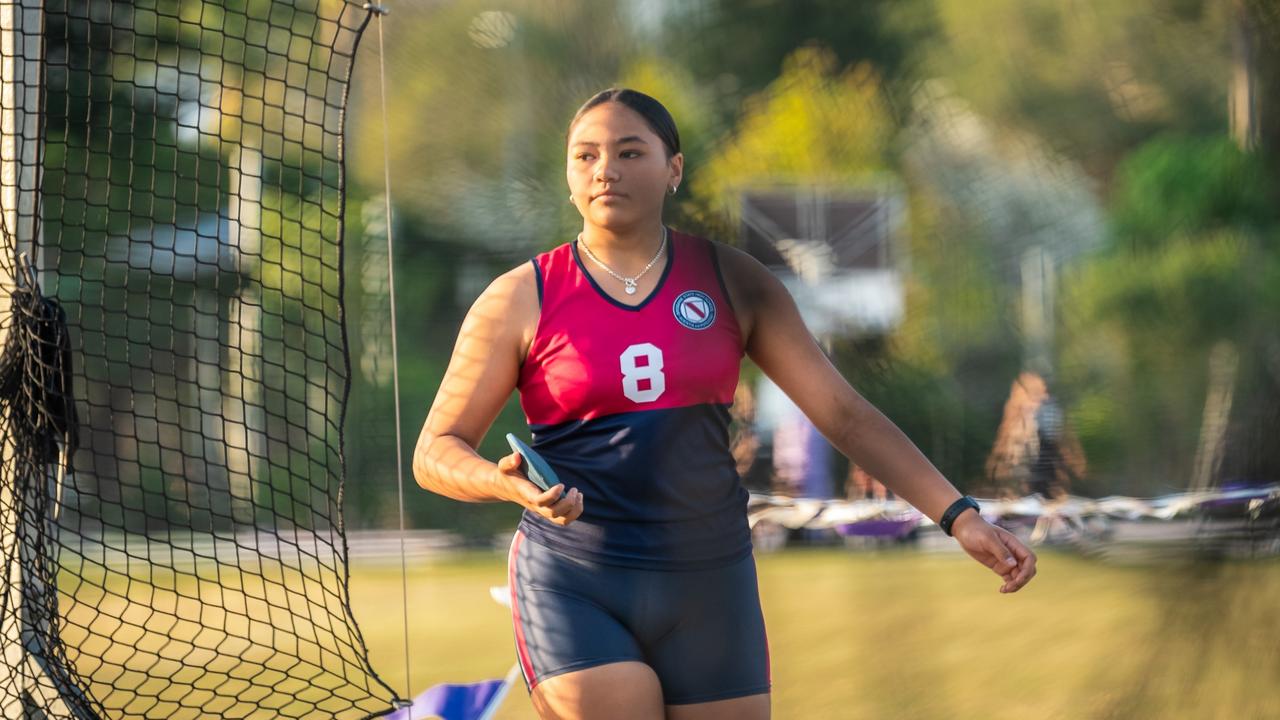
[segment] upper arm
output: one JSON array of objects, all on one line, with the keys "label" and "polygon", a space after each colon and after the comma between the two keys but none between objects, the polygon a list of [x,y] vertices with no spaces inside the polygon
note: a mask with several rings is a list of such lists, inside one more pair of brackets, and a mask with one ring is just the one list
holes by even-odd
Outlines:
[{"label": "upper arm", "polygon": [[431,437],[447,434],[460,437],[473,448],[477,447],[516,387],[521,363],[537,322],[538,300],[533,267],[529,262],[497,277],[475,301],[462,322],[448,366],[423,427],[419,444]]},{"label": "upper arm", "polygon": [[795,301],[781,281],[767,268],[752,256],[736,248],[721,245],[723,269],[743,330],[747,355],[806,415],[823,434],[834,442],[849,418],[846,411],[856,393],[831,362],[806,326]]}]

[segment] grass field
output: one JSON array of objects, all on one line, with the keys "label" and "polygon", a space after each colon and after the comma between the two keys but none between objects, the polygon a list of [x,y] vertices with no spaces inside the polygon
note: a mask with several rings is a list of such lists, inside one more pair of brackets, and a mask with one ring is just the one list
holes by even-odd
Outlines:
[{"label": "grass field", "polygon": [[[757,557],[773,661],[774,717],[780,720],[827,718],[1015,719],[1138,718],[1280,718],[1280,623],[1275,616],[1280,592],[1280,563],[1275,560],[1186,566],[1116,567],[1050,551],[1040,551],[1039,576],[1018,594],[1000,595],[998,578],[963,555],[904,552],[855,553],[839,550],[793,550]],[[505,583],[505,558],[493,552],[438,559],[410,569],[411,686],[414,694],[438,682],[466,682],[502,676],[515,660],[508,613],[488,597],[488,587]],[[405,690],[400,568],[352,566],[352,604],[376,669],[397,691]],[[511,692],[497,720],[534,719],[523,685]]]}]

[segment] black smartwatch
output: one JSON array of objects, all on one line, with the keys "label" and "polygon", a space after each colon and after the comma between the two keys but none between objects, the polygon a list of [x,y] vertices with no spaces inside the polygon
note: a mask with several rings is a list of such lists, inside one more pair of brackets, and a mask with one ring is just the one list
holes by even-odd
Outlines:
[{"label": "black smartwatch", "polygon": [[944,512],[938,523],[939,527],[943,530],[946,535],[952,536],[952,525],[956,518],[965,510],[971,508],[977,511],[981,511],[978,502],[971,496],[966,495],[951,504]]}]

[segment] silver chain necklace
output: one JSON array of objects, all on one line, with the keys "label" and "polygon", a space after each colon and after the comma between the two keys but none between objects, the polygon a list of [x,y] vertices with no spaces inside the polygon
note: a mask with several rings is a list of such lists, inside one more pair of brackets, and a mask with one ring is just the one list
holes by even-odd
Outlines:
[{"label": "silver chain necklace", "polygon": [[667,228],[663,224],[663,238],[657,253],[639,273],[633,277],[624,277],[609,267],[598,258],[582,238],[582,232],[576,237],[592,260],[611,275],[624,283],[626,294],[631,295],[637,293],[637,282],[658,260],[667,244]]}]

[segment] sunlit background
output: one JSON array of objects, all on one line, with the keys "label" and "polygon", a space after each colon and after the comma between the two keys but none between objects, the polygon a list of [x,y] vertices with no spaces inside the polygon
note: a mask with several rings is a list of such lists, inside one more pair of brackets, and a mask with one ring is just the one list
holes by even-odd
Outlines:
[{"label": "sunlit background", "polygon": [[[677,120],[686,178],[665,209],[670,226],[742,248],[776,271],[798,302],[809,329],[850,383],[900,426],[947,478],[1039,553],[1039,577],[1014,595],[877,479],[834,450],[770,379],[747,361],[733,407],[733,453],[752,498],[753,533],[770,644],[775,718],[1280,718],[1280,632],[1273,618],[1280,577],[1280,7],[1270,0],[576,0],[387,2],[383,10],[344,0],[47,0],[20,23],[2,0],[4,250],[32,248],[33,276],[66,308],[81,429],[79,451],[44,492],[48,459],[0,466],[0,545],[7,561],[0,640],[27,663],[32,629],[62,633],[52,654],[121,718],[300,715],[360,717],[435,685],[504,677],[515,660],[510,614],[489,592],[506,583],[506,551],[520,507],[455,502],[417,488],[408,461],[465,312],[493,277],[573,238],[583,225],[565,184],[565,130],[576,108],[600,89],[623,85],[657,97]],[[478,450],[493,461],[529,429],[513,395]],[[495,718],[531,720],[534,712],[519,681]],[[16,671],[0,675],[0,704],[15,702]],[[0,277],[8,289],[23,270],[0,252]],[[0,384],[9,415],[22,378]],[[390,263],[394,268],[397,353],[393,353]],[[31,458],[68,440],[57,432]]]},{"label": "sunlit background", "polygon": [[[893,419],[955,485],[979,497],[1162,497],[1191,491],[1268,485],[1280,475],[1280,228],[1276,168],[1280,14],[1271,3],[1194,0],[759,2],[637,0],[633,2],[393,3],[384,29],[404,437],[412,444],[440,380],[462,315],[490,278],[575,236],[582,220],[565,199],[563,137],[573,110],[595,91],[617,84],[652,94],[672,110],[684,142],[687,181],[667,206],[671,225],[745,248],[779,272],[800,302],[810,328],[851,383]],[[1278,633],[1264,609],[1279,580],[1273,534],[1218,563],[1187,552],[1207,520],[1195,511],[1172,519],[1039,527],[1040,576],[1017,596],[996,594],[997,579],[932,535],[873,536],[757,525],[757,546],[775,667],[775,715],[780,718],[963,717],[1262,717],[1280,715]],[[386,529],[397,524],[386,283],[382,133],[376,48],[368,35],[350,101],[348,236],[353,360],[347,517],[353,527]],[[414,686],[501,676],[512,651],[505,609],[486,605],[485,586],[503,584],[500,547],[518,519],[518,507],[464,505],[418,490],[407,477],[407,515],[423,552],[409,561]],[[893,496],[829,446],[749,362],[735,406],[738,463],[752,491],[844,500]],[[400,629],[357,609],[383,674],[396,686]],[[528,432],[514,397],[479,448],[491,460],[505,452],[503,434]],[[499,717],[533,717],[519,688]],[[477,547],[469,556],[425,554],[436,543]],[[1033,518],[1008,524],[1029,538]],[[1225,514],[1243,521],[1249,509],[1241,502]]]}]

